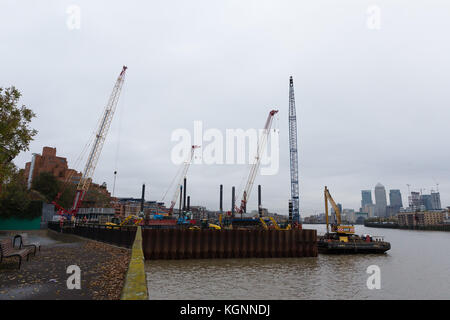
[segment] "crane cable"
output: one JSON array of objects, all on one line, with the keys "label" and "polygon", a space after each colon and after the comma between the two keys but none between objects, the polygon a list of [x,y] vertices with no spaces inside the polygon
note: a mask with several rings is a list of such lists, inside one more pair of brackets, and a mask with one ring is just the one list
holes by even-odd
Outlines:
[{"label": "crane cable", "polygon": [[121,93],[121,102],[119,99],[119,103],[118,108],[120,109],[119,114],[119,121],[118,125],[117,142],[114,169],[114,177],[113,184],[112,197],[116,196],[115,195],[116,176],[117,176],[119,158],[120,152],[121,136],[122,128],[123,114],[125,102],[126,90],[122,90]]},{"label": "crane cable", "polygon": [[70,173],[65,179],[60,189],[59,195],[62,195],[65,191],[70,183],[75,172],[77,172],[81,171],[81,168],[80,168],[82,160],[83,160],[93,141],[94,141],[95,133],[93,130],[86,143],[75,161],[73,165],[73,169]]},{"label": "crane cable", "polygon": [[[173,178],[168,188],[164,194],[161,200],[161,202],[163,202],[168,193],[172,188],[175,182],[176,181],[180,179],[177,179],[181,176],[184,166],[186,163],[187,162],[183,162],[182,165],[180,165],[175,176]],[[177,188],[179,187],[178,185]]]}]

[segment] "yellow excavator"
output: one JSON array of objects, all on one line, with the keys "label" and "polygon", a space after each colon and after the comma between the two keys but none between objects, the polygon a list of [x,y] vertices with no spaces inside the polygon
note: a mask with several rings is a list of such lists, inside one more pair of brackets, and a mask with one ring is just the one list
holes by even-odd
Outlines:
[{"label": "yellow excavator", "polygon": [[[383,240],[379,241],[367,235],[361,237],[355,234],[355,227],[352,225],[343,225],[341,222],[341,213],[339,208],[331,196],[327,187],[325,186],[324,192],[325,204],[325,212],[327,233],[323,236],[318,237],[317,245],[319,253],[342,254],[371,253],[383,253],[391,248],[390,243]],[[335,212],[335,221],[331,225],[331,232],[329,232],[328,202],[330,202]]]},{"label": "yellow excavator", "polygon": [[330,202],[335,212],[336,220],[334,223],[331,223],[331,233],[335,233],[339,236],[339,240],[344,242],[348,242],[348,235],[351,235],[355,233],[354,226],[352,225],[341,225],[341,213],[339,208],[334,200],[331,195],[326,185],[324,190],[325,206],[325,211],[326,223],[327,235],[329,232],[329,228],[330,222],[329,224],[328,209],[328,202]]},{"label": "yellow excavator", "polygon": [[[270,217],[266,217],[270,220],[272,226],[273,226],[275,230],[289,230],[291,229],[291,225],[289,223],[286,228],[284,228],[280,227],[280,226],[273,217],[269,216]],[[267,226],[266,220],[262,217],[260,219],[261,224],[265,230],[268,230],[269,228],[268,224]]]},{"label": "yellow excavator", "polygon": [[143,220],[144,219],[135,215],[130,215],[120,222],[121,223],[108,222],[105,224],[112,227],[115,226],[134,225],[140,225],[142,222]]},{"label": "yellow excavator", "polygon": [[131,219],[132,224],[135,225],[139,225],[143,220],[144,219],[135,215],[128,215],[120,224],[120,226],[126,225],[130,224],[129,223]]},{"label": "yellow excavator", "polygon": [[209,223],[207,219],[202,219],[201,222],[201,226],[195,225],[188,228],[190,230],[211,229],[216,230],[220,230],[222,229],[220,225]]}]

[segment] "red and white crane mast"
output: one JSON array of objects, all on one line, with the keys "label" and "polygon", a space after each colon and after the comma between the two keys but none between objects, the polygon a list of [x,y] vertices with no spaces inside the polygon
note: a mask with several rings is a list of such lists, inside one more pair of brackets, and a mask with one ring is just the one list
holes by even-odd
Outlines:
[{"label": "red and white crane mast", "polygon": [[124,65],[117,79],[109,99],[99,123],[98,129],[96,133],[94,141],[81,178],[77,186],[76,193],[72,207],[69,211],[64,209],[56,203],[57,200],[53,202],[59,210],[61,214],[66,213],[76,215],[79,207],[84,198],[85,195],[89,188],[100,155],[114,114],[116,109],[125,78],[127,67]]}]

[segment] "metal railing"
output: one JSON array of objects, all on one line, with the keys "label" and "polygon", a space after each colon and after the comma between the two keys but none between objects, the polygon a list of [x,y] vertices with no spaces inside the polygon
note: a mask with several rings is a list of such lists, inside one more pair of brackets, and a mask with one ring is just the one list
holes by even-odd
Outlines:
[{"label": "metal railing", "polygon": [[131,248],[133,244],[137,227],[135,226],[117,226],[97,224],[74,224],[70,222],[64,222],[62,225],[58,222],[48,222],[48,228],[55,231],[68,234],[72,234],[86,238],[111,244],[127,248]]},{"label": "metal railing", "polygon": [[115,209],[113,208],[79,208],[77,213],[80,214],[113,214],[115,213]]}]

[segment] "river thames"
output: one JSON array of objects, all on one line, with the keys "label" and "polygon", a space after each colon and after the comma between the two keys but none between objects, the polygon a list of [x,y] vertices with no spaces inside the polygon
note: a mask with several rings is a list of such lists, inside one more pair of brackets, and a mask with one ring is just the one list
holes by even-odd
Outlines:
[{"label": "river thames", "polygon": [[[307,299],[450,299],[450,232],[428,231],[418,231],[391,229],[369,228],[362,226],[355,226],[357,234],[370,234],[374,236],[384,236],[386,241],[391,242],[391,248],[386,254],[332,255],[321,254],[316,258],[234,259],[173,260],[145,261],[150,299]],[[379,266],[381,273],[381,289],[371,289],[367,287],[367,279],[371,276],[366,271],[370,265]],[[304,229],[317,229],[319,235],[325,233],[325,225],[303,225]]]}]

